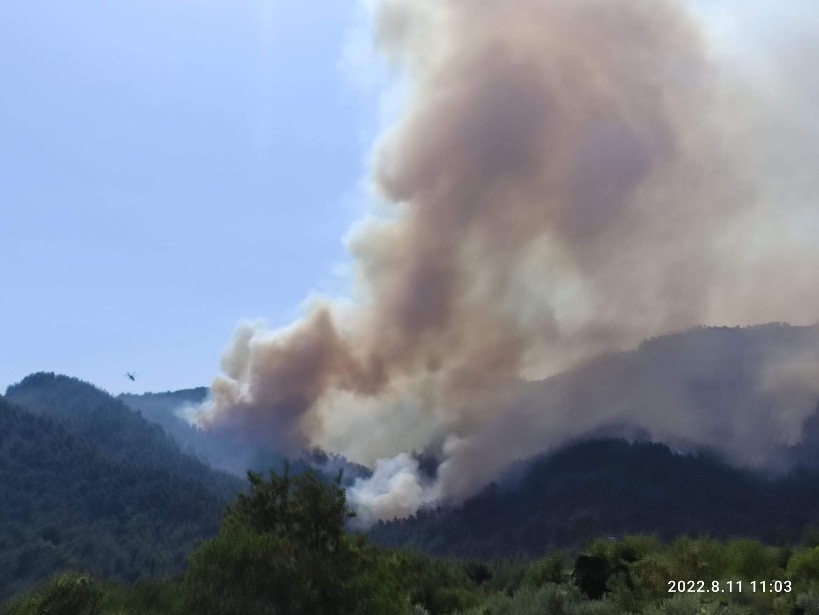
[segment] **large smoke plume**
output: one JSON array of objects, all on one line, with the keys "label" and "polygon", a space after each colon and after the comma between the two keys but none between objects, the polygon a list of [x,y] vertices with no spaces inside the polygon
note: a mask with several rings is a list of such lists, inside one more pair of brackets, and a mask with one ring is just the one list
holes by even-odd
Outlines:
[{"label": "large smoke plume", "polygon": [[[314,444],[376,467],[373,478],[350,489],[352,499],[374,517],[402,516],[432,498],[465,498],[514,460],[603,423],[608,417],[567,413],[560,401],[521,393],[520,381],[545,377],[604,353],[633,347],[644,338],[701,324],[749,324],[768,321],[815,322],[819,313],[819,286],[811,276],[819,255],[808,229],[818,230],[809,177],[793,166],[811,153],[793,105],[788,116],[770,82],[754,78],[720,55],[706,31],[683,3],[664,0],[380,0],[373,9],[378,46],[409,91],[402,117],[381,139],[375,151],[372,178],[378,193],[395,211],[360,222],[349,243],[356,270],[351,300],[316,299],[299,322],[276,332],[254,324],[242,325],[223,361],[224,374],[213,383],[214,401],[199,413],[200,424],[265,439],[292,453]],[[709,441],[696,421],[652,419],[642,410],[633,412],[634,423],[694,441]],[[433,447],[445,458],[435,481],[424,480],[409,452]],[[767,370],[772,382],[803,373],[792,366]],[[733,435],[741,445],[742,426]]]}]

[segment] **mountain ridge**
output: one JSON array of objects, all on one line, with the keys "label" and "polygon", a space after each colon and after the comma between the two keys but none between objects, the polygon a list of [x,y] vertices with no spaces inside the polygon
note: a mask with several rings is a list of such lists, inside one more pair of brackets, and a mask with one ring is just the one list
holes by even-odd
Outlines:
[{"label": "mountain ridge", "polygon": [[186,556],[200,539],[211,536],[217,531],[226,501],[202,483],[160,468],[136,464],[97,448],[53,417],[30,412],[0,395],[0,572],[0,600],[63,570],[84,570],[101,577],[129,581],[172,574],[182,569]]},{"label": "mountain ridge", "polygon": [[166,470],[189,479],[202,482],[226,500],[231,499],[241,487],[241,482],[235,477],[215,469],[184,452],[162,427],[135,412],[125,403],[91,384],[76,378],[47,372],[38,372],[7,388],[6,399],[32,412],[58,420],[71,432],[116,459],[125,460],[137,465]]},{"label": "mountain ridge", "polygon": [[474,558],[539,557],[557,549],[582,547],[590,539],[636,533],[654,534],[666,540],[683,535],[722,538],[752,536],[774,543],[793,543],[819,522],[819,471],[799,468],[784,476],[772,477],[753,470],[733,467],[716,455],[706,451],[679,453],[660,443],[597,439],[575,442],[529,461],[512,479],[494,482],[460,505],[425,509],[407,519],[380,522],[369,532],[372,539],[380,546],[417,548],[434,555]]}]

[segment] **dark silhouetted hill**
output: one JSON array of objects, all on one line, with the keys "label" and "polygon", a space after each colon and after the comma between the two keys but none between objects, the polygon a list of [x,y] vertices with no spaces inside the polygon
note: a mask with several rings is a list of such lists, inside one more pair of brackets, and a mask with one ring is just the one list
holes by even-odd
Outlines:
[{"label": "dark silhouetted hill", "polygon": [[627,442],[618,440],[594,440],[570,445],[552,454],[538,458],[504,485],[494,483],[456,509],[425,510],[410,519],[377,524],[372,531],[374,541],[387,547],[414,547],[433,554],[469,557],[538,556],[557,548],[580,546],[591,538],[637,533],[654,533],[665,540],[682,535],[716,537],[756,537],[771,543],[794,542],[819,521],[819,471],[797,470],[784,477],[773,478],[747,470],[737,469],[711,455],[678,454],[661,444]]},{"label": "dark silhouetted hill", "polygon": [[[154,432],[117,411],[119,405],[82,383],[62,381],[51,376],[37,376],[15,390],[30,403],[36,398],[47,409],[35,414],[0,397],[0,600],[61,570],[88,571],[100,577],[128,581],[148,577],[158,577],[182,570],[186,557],[198,541],[217,532],[226,500],[211,487],[222,479],[195,480],[195,465],[186,463],[153,436]],[[57,388],[76,394],[66,396],[66,406],[60,409]],[[55,397],[36,397],[35,390],[54,392]],[[113,415],[95,422],[94,417],[109,411]],[[68,412],[75,412],[74,420],[67,420]],[[89,406],[79,403],[85,394]],[[161,466],[169,461],[170,470]]]},{"label": "dark silhouetted hill", "polygon": [[85,441],[101,453],[132,465],[161,470],[185,479],[198,482],[227,501],[233,498],[243,483],[235,477],[213,469],[201,461],[182,451],[179,446],[161,427],[135,412],[122,401],[88,383],[75,378],[49,373],[37,373],[26,377],[19,383],[8,387],[6,396],[9,401],[36,414],[49,417],[57,421],[71,434]]},{"label": "dark silhouetted hill", "polygon": [[[271,469],[280,470],[286,458],[271,447],[259,442],[252,442],[216,432],[205,431],[194,426],[185,418],[185,414],[207,399],[208,388],[196,388],[160,393],[147,393],[140,395],[124,394],[117,396],[120,400],[149,420],[158,424],[188,453],[206,462],[213,467],[243,477],[248,469],[264,473]],[[298,473],[312,467],[319,469],[327,476],[334,477],[340,469],[344,471],[344,483],[349,484],[358,477],[369,476],[370,472],[367,468],[350,462],[342,456],[329,454],[316,449],[311,451],[305,451],[301,459],[291,460],[291,472]]]},{"label": "dark silhouetted hill", "polygon": [[184,413],[191,410],[206,400],[209,392],[207,388],[201,387],[192,389],[135,395],[131,394],[120,394],[117,399],[149,420],[161,426],[170,437],[186,452],[220,470],[243,477],[248,469],[263,471],[273,468],[279,469],[284,461],[284,457],[271,448],[257,442],[253,443],[222,434],[205,431],[194,426],[185,418]]}]

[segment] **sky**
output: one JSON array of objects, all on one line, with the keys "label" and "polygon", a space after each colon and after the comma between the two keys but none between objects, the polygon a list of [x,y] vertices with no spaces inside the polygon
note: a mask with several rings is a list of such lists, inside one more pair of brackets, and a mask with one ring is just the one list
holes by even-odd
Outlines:
[{"label": "sky", "polygon": [[[168,390],[209,384],[219,370],[219,359],[239,319],[264,317],[276,326],[291,320],[310,291],[334,291],[345,256],[343,237],[360,212],[361,186],[377,114],[363,75],[351,74],[350,33],[356,21],[356,5],[335,0],[122,0],[117,2],[4,0],[0,5],[0,234],[0,270],[3,300],[0,309],[0,390],[35,371],[53,371],[79,377],[113,393]],[[137,372],[136,383],[126,380],[126,371]]]},{"label": "sky", "polygon": [[[0,193],[0,390],[35,371],[53,371],[79,377],[114,393],[168,390],[209,384],[220,371],[220,359],[241,319],[265,318],[276,328],[295,320],[311,293],[343,294],[347,231],[368,207],[365,183],[372,146],[389,110],[363,42],[368,36],[359,4],[332,0],[121,0],[117,2],[4,0],[0,5]],[[805,5],[749,0],[741,5],[717,0],[690,0],[727,48],[753,59],[743,35]],[[125,377],[126,370],[138,374],[134,384]]]}]

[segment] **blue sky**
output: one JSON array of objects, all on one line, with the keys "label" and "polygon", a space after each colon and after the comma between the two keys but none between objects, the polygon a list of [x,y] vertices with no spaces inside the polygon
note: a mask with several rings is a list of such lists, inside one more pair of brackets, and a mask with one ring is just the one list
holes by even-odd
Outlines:
[{"label": "blue sky", "polygon": [[[358,3],[330,0],[119,0],[115,2],[36,0],[0,1],[0,216],[0,390],[34,371],[49,370],[81,377],[113,392],[170,389],[208,384],[219,371],[220,357],[240,319],[265,317],[274,327],[291,322],[311,291],[343,292],[345,280],[334,273],[347,259],[342,237],[367,208],[363,180],[371,146],[384,113],[400,111],[400,93],[388,99],[366,49],[367,32]],[[789,32],[775,43],[784,49],[800,33],[788,25],[815,21],[815,11],[794,18],[795,5],[756,0],[737,5],[714,0],[690,0],[716,39],[756,71],[765,71],[765,54],[753,53],[753,40],[769,46],[765,31]],[[796,98],[813,101],[817,80],[792,79],[812,95]],[[804,74],[802,55],[793,55],[796,76]],[[134,385],[123,376],[127,370],[139,374]]]},{"label": "blue sky", "polygon": [[[345,259],[342,237],[360,212],[360,187],[374,130],[377,104],[341,66],[356,11],[355,4],[328,0],[305,3],[294,0],[120,0],[116,2],[4,0],[0,7],[0,259],[3,301],[0,313],[0,388],[34,371],[49,370],[80,377],[113,392],[169,389],[208,384],[218,372],[220,356],[240,318],[265,317],[277,326],[291,320],[310,290],[334,287],[334,267]],[[126,370],[139,373],[135,386],[123,378]]]}]

